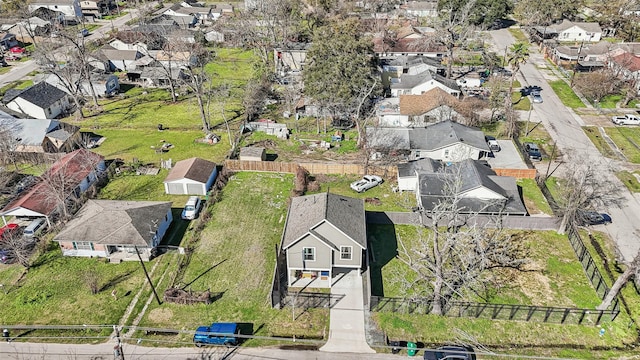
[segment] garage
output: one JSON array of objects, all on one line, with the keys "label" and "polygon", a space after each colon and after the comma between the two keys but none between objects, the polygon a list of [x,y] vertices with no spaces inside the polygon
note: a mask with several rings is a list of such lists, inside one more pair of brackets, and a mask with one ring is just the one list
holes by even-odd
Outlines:
[{"label": "garage", "polygon": [[217,175],[217,168],[216,164],[210,161],[198,158],[190,158],[176,163],[167,176],[164,181],[165,193],[173,195],[205,195],[213,184]]}]

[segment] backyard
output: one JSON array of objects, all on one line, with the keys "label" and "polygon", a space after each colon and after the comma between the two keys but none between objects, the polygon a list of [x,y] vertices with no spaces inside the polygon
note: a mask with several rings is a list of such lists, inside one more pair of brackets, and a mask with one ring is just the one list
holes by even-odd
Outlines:
[{"label": "backyard", "polygon": [[640,163],[640,128],[636,127],[614,126],[616,127],[606,127],[605,130],[607,134],[615,143],[618,148],[625,156],[628,161],[635,164]]},{"label": "backyard", "polygon": [[[546,323],[447,317],[393,312],[377,312],[373,314],[379,325],[390,338],[434,344],[453,342],[479,343],[491,350],[508,350],[528,355],[549,355],[582,358],[606,358],[613,353],[604,350],[600,353],[592,351],[594,347],[624,347],[635,342],[635,329],[627,327],[629,316],[623,311],[614,322],[604,321],[605,336],[599,336],[598,332],[600,328],[593,325],[563,325]],[[531,253],[531,263],[527,272],[509,272],[510,280],[509,285],[482,293],[491,295],[488,302],[499,304],[522,304],[542,306],[593,308],[599,304],[600,300],[586,278],[583,270],[568,242],[567,238],[554,232],[518,232],[513,234],[526,243]],[[372,294],[388,297],[402,296],[399,286],[393,279],[399,276],[412,276],[407,266],[395,257],[399,241],[409,246],[418,239],[416,228],[409,226],[375,225],[370,227],[368,232],[373,261],[371,265]]]}]

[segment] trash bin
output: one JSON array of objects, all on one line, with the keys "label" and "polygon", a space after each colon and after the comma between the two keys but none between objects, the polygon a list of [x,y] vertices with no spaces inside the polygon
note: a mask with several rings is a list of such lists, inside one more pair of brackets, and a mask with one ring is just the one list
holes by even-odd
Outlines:
[{"label": "trash bin", "polygon": [[397,354],[401,351],[400,346],[400,342],[398,341],[390,341],[389,345],[392,347],[391,350],[392,354]]},{"label": "trash bin", "polygon": [[417,346],[417,344],[413,342],[407,342],[407,355],[410,357],[415,356],[418,351]]}]

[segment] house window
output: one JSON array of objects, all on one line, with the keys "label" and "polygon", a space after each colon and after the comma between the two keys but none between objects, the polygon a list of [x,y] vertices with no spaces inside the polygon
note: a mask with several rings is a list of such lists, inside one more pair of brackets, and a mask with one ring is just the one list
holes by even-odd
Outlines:
[{"label": "house window", "polygon": [[303,260],[306,261],[315,261],[315,248],[309,247],[304,247],[303,250]]},{"label": "house window", "polygon": [[352,260],[352,247],[350,246],[341,246],[340,249],[340,259],[343,260]]},{"label": "house window", "polygon": [[447,149],[445,150],[444,151],[444,157],[447,158],[449,157],[449,150]]},{"label": "house window", "polygon": [[74,250],[94,250],[93,243],[89,242],[73,242],[73,246]]}]

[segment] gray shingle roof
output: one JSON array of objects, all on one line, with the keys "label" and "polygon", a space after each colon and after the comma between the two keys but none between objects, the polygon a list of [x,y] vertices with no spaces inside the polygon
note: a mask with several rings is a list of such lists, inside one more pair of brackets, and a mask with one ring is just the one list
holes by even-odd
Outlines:
[{"label": "gray shingle roof", "polygon": [[442,165],[442,162],[429,158],[425,158],[413,161],[410,161],[406,163],[397,164],[398,174],[399,177],[407,177],[416,176],[416,171],[430,173],[434,173],[438,171]]},{"label": "gray shingle roof", "polygon": [[[366,240],[366,230],[364,206],[363,200],[329,193],[316,194],[298,197],[293,198],[288,212],[287,219],[283,236],[282,247],[285,249],[294,243],[303,235],[310,232],[314,226],[325,220],[337,228],[361,246],[366,249],[367,245]],[[329,241],[332,239],[325,239]]]},{"label": "gray shingle roof", "polygon": [[448,88],[454,90],[460,91],[459,87],[455,81],[433,73],[428,70],[416,75],[412,75],[404,74],[400,77],[400,81],[396,83],[391,84],[391,89],[411,89],[419,85],[429,81],[434,80],[442,84]]},{"label": "gray shingle roof", "polygon": [[65,92],[43,81],[28,88],[21,92],[18,96],[23,99],[41,108],[45,109],[49,107],[61,99],[67,96]]},{"label": "gray shingle roof", "polygon": [[442,121],[428,126],[425,128],[417,128],[410,132],[410,143],[411,149],[416,149],[433,150],[443,148],[451,145],[460,142],[484,151],[489,151],[482,131],[476,128],[470,127],[451,121]]},{"label": "gray shingle roof", "polygon": [[54,241],[88,241],[96,244],[115,245],[125,245],[150,246],[157,225],[161,224],[171,208],[171,202],[143,201],[88,200],[76,215],[54,239]]},{"label": "gray shingle roof", "polygon": [[457,177],[461,181],[459,190],[460,194],[476,189],[483,188],[490,190],[502,196],[502,200],[490,200],[468,197],[464,197],[458,205],[466,212],[472,212],[491,213],[500,211],[503,207],[506,212],[517,214],[526,214],[526,209],[520,198],[515,178],[511,177],[498,176],[495,172],[481,162],[469,159],[447,166],[433,172],[425,170],[418,174],[418,185],[420,193],[420,205],[426,210],[431,210],[448,196],[446,188]]}]

